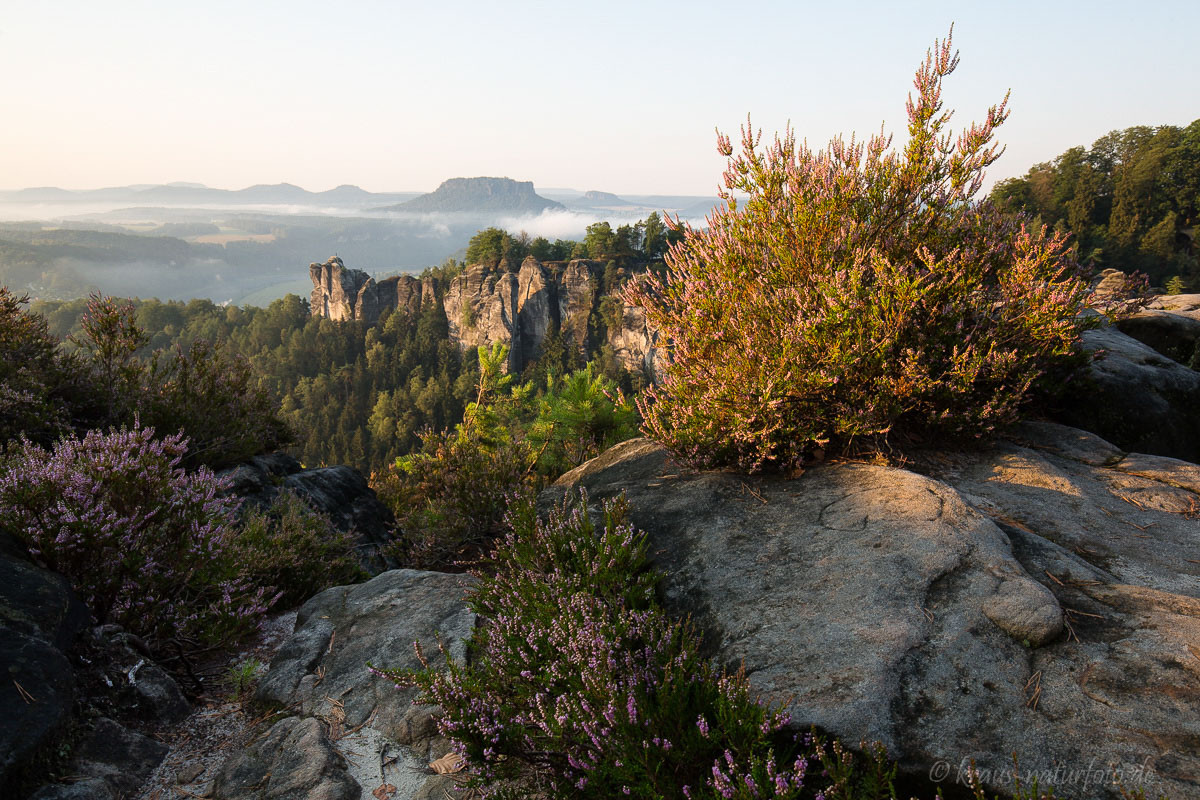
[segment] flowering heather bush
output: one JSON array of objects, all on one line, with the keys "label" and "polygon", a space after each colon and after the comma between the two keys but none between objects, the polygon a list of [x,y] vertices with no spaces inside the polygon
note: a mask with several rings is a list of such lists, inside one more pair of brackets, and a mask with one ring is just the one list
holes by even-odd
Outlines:
[{"label": "flowering heather bush", "polygon": [[667,273],[631,284],[625,298],[641,306],[669,344],[666,375],[641,404],[647,432],[696,465],[733,464],[753,470],[796,466],[826,450],[902,443],[915,437],[984,437],[1016,419],[1034,392],[1052,389],[1087,359],[1079,345],[1080,330],[1096,323],[1080,316],[1089,292],[1063,236],[1032,229],[975,198],[987,168],[1000,154],[992,133],[1008,117],[1004,102],[954,137],[947,128],[951,113],[942,109],[942,81],[959,63],[949,38],[935,46],[918,70],[908,104],[908,141],[899,152],[882,133],[864,142],[836,139],[816,154],[787,131],[766,148],[747,122],[737,156],[728,137],[718,135],[718,148],[729,160],[724,176],[726,208],[714,212],[705,231],[681,225],[687,236],[667,254]]},{"label": "flowering heather bush", "polygon": [[357,582],[365,576],[353,555],[354,541],[352,535],[337,530],[326,515],[313,510],[295,493],[286,490],[279,493],[269,508],[262,510],[255,508],[246,512],[230,545],[231,559],[240,566],[240,576],[252,585],[274,587],[279,596],[278,602],[285,608],[294,607],[325,588]]},{"label": "flowering heather bush", "polygon": [[152,428],[136,428],[105,433],[94,430],[81,439],[62,439],[50,453],[28,442],[0,471],[0,524],[26,541],[37,561],[67,576],[101,622],[117,622],[159,644],[171,639],[185,646],[223,642],[251,630],[270,602],[264,588],[256,588],[240,577],[228,551],[235,501],[217,497],[223,483],[206,469],[188,475],[179,465],[188,445],[179,435],[155,440]]},{"label": "flowering heather bush", "polygon": [[[687,625],[670,621],[653,600],[657,576],[647,568],[645,537],[626,524],[623,500],[604,505],[602,526],[594,523],[583,500],[557,510],[543,523],[537,521],[531,495],[514,498],[507,519],[511,530],[492,556],[492,570],[476,572],[480,580],[470,599],[472,607],[483,619],[471,642],[473,656],[468,666],[431,667],[419,672],[376,670],[399,685],[418,685],[426,701],[439,704],[445,713],[440,726],[467,759],[469,769],[494,791],[506,783],[560,797],[722,798],[812,797],[815,788],[825,787],[827,797],[884,797],[863,793],[861,776],[838,773],[839,755],[828,755],[816,740],[781,734],[787,716],[753,701],[744,674],[720,675],[699,653],[697,638]],[[891,791],[883,770],[883,791]]]}]

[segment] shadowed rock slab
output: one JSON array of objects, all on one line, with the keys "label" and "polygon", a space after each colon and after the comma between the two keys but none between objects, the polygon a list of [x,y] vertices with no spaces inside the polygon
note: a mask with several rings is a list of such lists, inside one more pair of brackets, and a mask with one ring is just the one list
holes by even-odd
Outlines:
[{"label": "shadowed rock slab", "polygon": [[337,530],[353,533],[359,564],[370,573],[378,573],[395,565],[394,559],[384,556],[381,551],[391,540],[390,530],[394,521],[390,510],[380,502],[362,474],[349,466],[336,466],[305,470],[293,456],[281,452],[256,457],[222,472],[221,476],[231,480],[230,492],[262,509],[268,508],[283,488],[298,494],[313,509],[327,515]]},{"label": "shadowed rock slab", "polygon": [[1055,415],[1058,422],[1095,433],[1125,450],[1172,457],[1194,462],[1200,461],[1200,374],[1176,362],[1114,328],[1087,331],[1082,338],[1085,348],[1092,351],[1103,350],[1104,354],[1092,364],[1086,378],[1078,383],[1065,407]]},{"label": "shadowed rock slab", "polygon": [[0,795],[44,775],[44,764],[39,763],[40,757],[53,748],[71,716],[76,680],[71,664],[64,653],[87,623],[88,613],[63,576],[38,567],[30,561],[24,545],[14,537],[0,531],[0,665],[0,708],[5,709],[0,718]]},{"label": "shadowed rock slab", "polygon": [[104,780],[116,796],[128,796],[135,792],[167,754],[169,748],[160,742],[128,729],[109,719],[102,718],[97,721],[94,729],[75,754],[72,765],[75,774]]}]

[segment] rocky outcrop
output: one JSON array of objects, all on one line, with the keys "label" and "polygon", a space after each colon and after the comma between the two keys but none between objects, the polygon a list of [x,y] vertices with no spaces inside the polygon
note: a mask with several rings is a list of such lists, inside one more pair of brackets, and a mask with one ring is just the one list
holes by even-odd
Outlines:
[{"label": "rocky outcrop", "polygon": [[574,347],[582,352],[586,351],[588,340],[588,324],[594,301],[592,278],[594,270],[603,266],[600,262],[581,259],[576,259],[569,262],[560,280],[559,296],[559,307],[560,329],[564,342],[569,347]]},{"label": "rocky outcrop", "polygon": [[481,265],[468,267],[465,272],[451,280],[444,295],[443,304],[449,327],[450,337],[466,351],[499,342],[509,346],[510,370],[519,369],[521,351],[520,328],[517,324],[519,279],[513,272],[495,271]]},{"label": "rocky outcrop", "polygon": [[1093,432],[1126,450],[1173,457],[1195,462],[1200,461],[1200,374],[1112,327],[1084,332],[1083,347],[1099,354],[1055,416],[1057,421]]},{"label": "rocky outcrop", "polygon": [[320,721],[314,718],[289,717],[272,726],[260,740],[256,741],[228,763],[217,779],[214,789],[215,796],[229,800],[283,800],[293,798],[308,798],[324,800],[359,800],[363,793],[358,783],[349,775],[347,761],[334,747]]},{"label": "rocky outcrop", "polygon": [[389,667],[420,667],[412,643],[419,640],[434,659],[439,637],[451,659],[461,664],[465,658],[465,640],[474,628],[474,616],[463,599],[471,580],[466,576],[396,569],[360,585],[331,588],[309,600],[298,613],[295,633],[280,649],[257,690],[254,702],[287,714],[281,721],[263,726],[254,745],[227,760],[215,784],[214,796],[222,800],[263,800],[277,796],[305,800],[366,797],[382,783],[398,787],[391,800],[410,800],[429,782],[440,785],[446,782],[429,771],[427,764],[449,751],[449,743],[437,734],[435,708],[413,704],[415,689],[399,690],[388,681],[369,674],[366,664]]},{"label": "rocky outcrop", "polygon": [[539,261],[532,255],[523,260],[518,276],[518,293],[517,302],[520,346],[519,362],[522,366],[532,361],[540,355],[543,343],[552,330],[558,326],[560,318],[558,302],[558,284]]},{"label": "rocky outcrop", "polygon": [[75,783],[45,785],[33,795],[40,800],[128,797],[158,764],[167,748],[103,715],[90,724],[75,712],[77,707],[90,709],[88,713],[118,713],[121,719],[156,724],[177,721],[189,713],[190,706],[172,677],[154,662],[142,641],[112,624],[85,631],[90,615],[63,577],[33,564],[22,544],[7,533],[0,533],[0,660],[7,672],[0,689],[4,712],[0,719],[0,797],[24,797],[53,773],[65,772],[75,777]]},{"label": "rocky outcrop", "polygon": [[334,321],[355,320],[355,309],[358,303],[359,292],[371,278],[363,271],[346,269],[341,259],[337,257],[332,257],[322,264],[312,263],[309,268],[310,276],[314,286],[310,299],[311,306],[314,316],[321,316]]},{"label": "rocky outcrop", "polygon": [[608,329],[608,344],[612,349],[615,357],[624,368],[633,372],[640,372],[651,380],[655,380],[658,354],[658,334],[647,325],[644,311],[639,307],[623,304],[623,312],[620,326]]},{"label": "rocky outcrop", "polygon": [[432,280],[420,281],[409,275],[393,276],[377,281],[364,271],[346,268],[341,259],[334,256],[322,264],[310,264],[310,276],[314,285],[310,298],[310,305],[313,315],[336,321],[357,320],[373,326],[389,309],[398,309],[410,315],[416,315],[424,303],[436,301]]},{"label": "rocky outcrop", "polygon": [[442,293],[432,277],[394,276],[378,282],[360,270],[346,269],[339,258],[309,266],[314,284],[311,300],[312,314],[337,321],[354,320],[375,325],[389,308],[413,316],[428,303],[440,302],[447,319],[450,338],[466,351],[500,342],[510,347],[509,370],[518,372],[540,355],[546,338],[557,330],[566,345],[584,353],[604,343],[612,348],[618,361],[628,369],[653,375],[657,335],[647,328],[642,310],[624,304],[619,326],[609,328],[601,341],[591,341],[590,323],[599,299],[594,289],[595,277],[603,271],[604,262],[582,259],[548,265],[529,255],[518,267],[504,260],[494,268],[475,264],[451,280]]},{"label": "rocky outcrop", "polygon": [[282,489],[292,491],[306,501],[311,508],[327,516],[337,530],[352,534],[356,544],[356,555],[361,566],[373,575],[396,565],[395,560],[382,553],[392,539],[391,529],[394,521],[390,510],[380,502],[362,474],[349,466],[340,466],[306,469],[293,457],[281,452],[257,457],[220,473],[231,481],[229,492],[262,509],[268,508]]},{"label": "rocky outcrop", "polygon": [[1183,365],[1196,369],[1200,366],[1200,294],[1185,295],[1166,295],[1155,298],[1141,311],[1117,322],[1118,329],[1167,357]]},{"label": "rocky outcrop", "polygon": [[625,492],[634,523],[648,533],[667,609],[698,624],[710,654],[730,668],[743,664],[753,687],[764,697],[787,706],[799,731],[815,724],[849,742],[880,740],[905,772],[964,781],[972,759],[993,790],[1009,793],[1013,752],[1023,773],[1035,772],[1066,797],[1119,797],[1109,765],[1122,769],[1126,789],[1181,798],[1200,795],[1200,610],[1200,565],[1188,560],[1199,544],[1200,474],[1194,464],[1129,453],[1083,431],[1048,424],[1021,429],[1016,438],[986,452],[926,454],[917,465],[928,474],[851,462],[823,464],[792,480],[686,470],[673,463],[659,446],[644,440],[628,441],[567,475],[542,497],[545,504],[584,486],[594,501]]}]

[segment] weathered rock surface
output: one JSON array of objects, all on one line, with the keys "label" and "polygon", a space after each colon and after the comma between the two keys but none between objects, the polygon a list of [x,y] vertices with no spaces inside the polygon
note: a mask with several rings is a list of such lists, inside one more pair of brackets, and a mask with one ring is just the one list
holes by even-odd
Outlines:
[{"label": "weathered rock surface", "polygon": [[996,791],[1013,791],[1003,778],[1016,752],[1022,770],[1047,775],[1065,797],[1119,797],[1096,773],[1115,763],[1123,769],[1126,786],[1172,797],[1200,797],[1200,566],[1184,559],[1200,545],[1200,528],[1188,506],[1196,497],[1194,466],[1168,459],[1128,455],[1096,437],[1059,426],[1026,427],[1013,442],[973,454],[926,454],[920,466],[937,478],[891,468],[854,463],[827,463],[792,481],[688,470],[673,464],[661,448],[645,440],[628,441],[567,475],[541,498],[546,504],[581,486],[596,500],[625,491],[634,523],[648,533],[655,564],[666,573],[661,593],[668,610],[696,621],[713,656],[728,666],[744,664],[753,687],[775,702],[786,702],[797,727],[819,726],[850,742],[880,740],[905,769],[925,776],[937,762],[949,763],[953,779],[974,759]]},{"label": "weathered rock surface", "polygon": [[519,364],[524,365],[534,360],[540,355],[543,343],[553,327],[559,325],[558,302],[558,285],[535,257],[529,256],[522,262],[518,277],[518,296],[517,301],[520,350],[518,354]]},{"label": "weathered rock surface", "polygon": [[360,290],[371,278],[363,271],[346,269],[341,259],[335,256],[330,258],[322,264],[312,263],[309,268],[314,287],[310,297],[311,307],[315,315],[323,316],[334,321],[353,320]]},{"label": "weathered rock surface", "polygon": [[[415,689],[402,690],[368,672],[367,663],[389,667],[418,667],[413,641],[422,642],[429,657],[438,659],[436,640],[440,636],[451,658],[462,664],[466,639],[474,628],[474,615],[466,606],[464,596],[471,579],[465,576],[395,569],[364,584],[329,589],[308,601],[299,612],[294,635],[281,647],[256,692],[255,703],[293,713],[265,733],[261,743],[225,763],[214,794],[218,799],[279,797],[312,798],[368,797],[373,789],[385,782],[399,787],[392,800],[409,800],[433,775],[426,765],[449,750],[449,744],[437,734],[434,708],[413,704]],[[290,795],[262,794],[262,776],[271,774],[267,786],[301,769],[288,760],[301,741],[320,769],[302,782],[311,788],[293,788]],[[259,785],[259,794],[247,794],[237,787]],[[352,749],[356,756],[348,761],[337,754]]]},{"label": "weathered rock surface", "polygon": [[0,761],[0,795],[7,795],[41,775],[43,757],[54,747],[71,717],[76,681],[72,666],[65,653],[88,621],[87,611],[72,591],[66,579],[32,563],[23,544],[8,533],[0,532],[0,663],[5,671],[0,684]]},{"label": "weathered rock surface", "polygon": [[559,296],[559,308],[560,330],[565,343],[581,351],[585,350],[588,340],[588,322],[593,306],[593,292],[592,279],[593,271],[604,266],[599,262],[581,259],[576,259],[569,262],[560,280]]},{"label": "weathered rock surface", "polygon": [[1083,337],[1084,347],[1091,351],[1104,350],[1104,356],[1093,362],[1086,377],[1081,380],[1066,406],[1056,414],[1057,421],[1092,432],[1126,450],[1173,457],[1195,462],[1200,461],[1200,373],[1185,367],[1113,327],[1086,332]]},{"label": "weathered rock surface", "polygon": [[530,255],[519,266],[504,260],[494,268],[476,264],[451,280],[442,293],[432,277],[419,281],[411,276],[390,277],[377,282],[363,271],[347,269],[337,257],[309,267],[314,286],[311,298],[312,314],[337,321],[358,320],[373,326],[388,308],[414,316],[427,304],[440,300],[451,338],[464,350],[500,342],[510,347],[509,370],[518,372],[539,356],[545,339],[553,331],[559,331],[567,345],[584,351],[590,346],[609,344],[620,362],[629,370],[652,372],[657,338],[647,327],[641,309],[625,306],[620,326],[608,330],[605,341],[591,342],[589,325],[597,300],[593,290],[594,276],[603,271],[604,262],[582,259],[545,265]]},{"label": "weathered rock surface", "polygon": [[306,501],[310,507],[328,516],[337,530],[354,534],[359,563],[371,573],[378,573],[395,565],[395,561],[381,553],[391,539],[390,529],[394,521],[390,510],[380,502],[362,474],[350,467],[340,466],[306,469],[293,457],[281,452],[257,457],[220,473],[231,481],[230,492],[263,509],[269,507],[281,490],[290,490]]},{"label": "weathered rock surface", "polygon": [[449,327],[450,335],[464,350],[499,342],[509,346],[510,370],[518,369],[521,350],[520,328],[517,324],[519,279],[512,272],[494,271],[484,266],[478,265],[469,268],[451,281],[442,300]]},{"label": "weathered rock surface", "polygon": [[1181,364],[1196,369],[1200,364],[1200,294],[1184,295],[1163,295],[1152,299],[1144,310],[1116,323],[1121,331]]},{"label": "weathered rock surface", "polygon": [[312,263],[309,268],[314,287],[309,298],[313,315],[336,321],[355,320],[375,324],[386,310],[393,309],[411,315],[417,314],[424,303],[436,301],[432,281],[422,282],[409,275],[393,276],[377,281],[364,271],[346,268],[341,258],[333,257],[322,264]]},{"label": "weathered rock surface", "polygon": [[97,778],[87,778],[71,783],[48,784],[42,787],[30,797],[30,800],[116,800],[117,796],[112,791],[104,780]]},{"label": "weathered rock surface", "polygon": [[346,760],[334,747],[318,719],[290,717],[280,721],[270,728],[262,739],[253,743],[239,756],[227,762],[214,784],[214,796],[231,800],[287,800],[305,798],[313,800],[358,800],[363,793],[362,788],[349,774]]},{"label": "weathered rock surface", "polygon": [[1116,323],[1117,329],[1152,348],[1159,353],[1185,366],[1192,367],[1200,341],[1200,318],[1156,309],[1148,308]]},{"label": "weathered rock surface", "polygon": [[101,718],[96,723],[90,735],[77,750],[72,761],[73,774],[103,780],[116,796],[127,796],[136,791],[167,753],[167,746],[148,737],[130,730],[109,719]]},{"label": "weathered rock surface", "polygon": [[612,349],[617,360],[627,369],[633,372],[639,371],[652,381],[656,378],[656,373],[658,350],[657,346],[658,334],[647,325],[644,311],[639,307],[624,305],[622,323],[619,328],[610,328],[608,332],[608,343]]},{"label": "weathered rock surface", "polygon": [[89,654],[83,662],[79,674],[86,675],[93,687],[105,684],[104,703],[124,719],[135,719],[155,723],[176,723],[191,714],[191,707],[175,679],[153,660],[151,652],[143,640],[115,625],[109,624],[96,627],[87,633],[85,640],[89,646]]}]

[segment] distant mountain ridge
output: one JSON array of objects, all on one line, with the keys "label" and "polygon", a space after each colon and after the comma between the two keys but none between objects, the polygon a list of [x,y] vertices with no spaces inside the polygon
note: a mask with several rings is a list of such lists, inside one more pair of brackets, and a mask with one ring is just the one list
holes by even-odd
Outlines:
[{"label": "distant mountain ridge", "polygon": [[382,210],[417,212],[465,213],[496,212],[527,214],[538,214],[546,210],[565,210],[564,204],[537,195],[531,181],[518,181],[505,177],[472,177],[468,178],[453,178],[445,181],[433,192]]},{"label": "distant mountain ridge", "polygon": [[289,183],[255,185],[238,190],[217,189],[194,183],[176,182],[165,185],[142,185],[83,190],[68,190],[56,187],[39,187],[0,192],[0,203],[130,203],[140,206],[170,206],[196,204],[242,205],[281,204],[321,205],[342,204],[365,206],[399,202],[418,196],[417,192],[372,193],[353,185],[344,185],[322,192],[312,192]]}]

